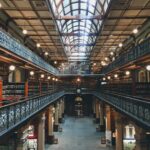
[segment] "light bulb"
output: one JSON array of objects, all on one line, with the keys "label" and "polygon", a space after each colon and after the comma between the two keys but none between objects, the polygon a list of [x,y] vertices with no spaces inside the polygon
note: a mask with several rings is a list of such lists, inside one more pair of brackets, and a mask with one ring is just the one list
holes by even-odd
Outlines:
[{"label": "light bulb", "polygon": [[126,71],[125,73],[126,75],[130,75],[130,71]]},{"label": "light bulb", "polygon": [[147,65],[146,68],[147,71],[150,71],[150,65]]},{"label": "light bulb", "polygon": [[113,56],[115,54],[112,52],[110,52],[110,55]]},{"label": "light bulb", "polygon": [[36,43],[38,44],[35,46],[40,47],[41,46],[40,43]]},{"label": "light bulb", "polygon": [[23,29],[22,33],[23,31],[23,34],[27,35],[25,34],[27,34],[27,30]]},{"label": "light bulb", "polygon": [[48,54],[48,52],[43,53],[47,56]]},{"label": "light bulb", "polygon": [[77,78],[77,82],[80,82],[82,80],[79,78]]},{"label": "light bulb", "polygon": [[118,78],[118,74],[115,74],[114,77],[117,78]]},{"label": "light bulb", "polygon": [[112,78],[109,76],[106,78],[109,80]]},{"label": "light bulb", "polygon": [[10,71],[14,71],[16,67],[14,65],[10,65],[9,68]]},{"label": "light bulb", "polygon": [[41,74],[41,78],[44,78],[44,74]]},{"label": "light bulb", "polygon": [[122,47],[124,45],[121,43],[119,43],[119,47]]},{"label": "light bulb", "polygon": [[108,61],[108,57],[105,57],[105,61]]},{"label": "light bulb", "polygon": [[46,78],[49,80],[52,78],[49,76]]},{"label": "light bulb", "polygon": [[94,63],[93,66],[96,66],[96,63]]},{"label": "light bulb", "polygon": [[105,79],[107,78],[103,77],[103,81],[107,80]]},{"label": "light bulb", "polygon": [[34,71],[30,71],[30,75],[33,76],[34,75]]},{"label": "light bulb", "polygon": [[2,8],[2,4],[0,2],[0,8]]},{"label": "light bulb", "polygon": [[132,31],[135,35],[136,34],[138,33],[138,29],[137,28]]},{"label": "light bulb", "polygon": [[57,61],[54,61],[54,64],[57,64]]}]

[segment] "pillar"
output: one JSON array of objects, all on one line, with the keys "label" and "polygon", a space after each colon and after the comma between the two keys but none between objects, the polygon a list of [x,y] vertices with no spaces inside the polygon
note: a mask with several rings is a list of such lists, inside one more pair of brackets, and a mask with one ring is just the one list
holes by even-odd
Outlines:
[{"label": "pillar", "polygon": [[63,97],[62,104],[62,117],[64,117],[65,109],[65,104],[64,99]]},{"label": "pillar", "polygon": [[62,123],[62,100],[60,100],[59,105],[59,110],[58,115],[59,119],[59,123]]},{"label": "pillar", "polygon": [[59,128],[59,118],[58,113],[59,115],[59,103],[57,102],[55,106],[55,111],[54,124],[54,131],[57,132]]},{"label": "pillar", "polygon": [[110,106],[106,106],[106,144],[108,145],[112,145],[112,135],[111,122],[111,110]]},{"label": "pillar", "polygon": [[115,120],[116,134],[116,150],[123,150],[123,123],[121,113],[120,115],[117,111],[115,114]]},{"label": "pillar", "polygon": [[48,119],[47,117],[48,125],[48,135],[46,140],[48,144],[53,144],[54,140],[53,126],[53,106],[50,106],[48,109]]},{"label": "pillar", "polygon": [[93,117],[96,118],[96,110],[95,99],[93,99],[92,108],[93,106]]},{"label": "pillar", "polygon": [[96,123],[99,123],[100,119],[99,104],[99,102],[100,101],[96,100]]},{"label": "pillar", "polygon": [[146,131],[143,129],[135,125],[135,135],[136,143],[135,150],[149,150],[150,149],[150,145],[149,143],[150,141],[149,140],[150,136],[149,138],[147,134],[146,136]]},{"label": "pillar", "polygon": [[103,131],[104,133],[105,129],[104,116],[104,106],[102,102],[101,102],[99,106],[100,114],[100,131]]},{"label": "pillar", "polygon": [[37,144],[38,150],[45,150],[45,113],[43,113],[39,116],[38,129],[38,135]]}]

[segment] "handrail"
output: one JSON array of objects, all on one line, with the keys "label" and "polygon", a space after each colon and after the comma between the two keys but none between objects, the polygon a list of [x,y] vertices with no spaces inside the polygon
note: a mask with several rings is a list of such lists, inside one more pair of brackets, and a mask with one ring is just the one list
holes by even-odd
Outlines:
[{"label": "handrail", "polygon": [[124,95],[111,92],[101,92],[94,91],[96,92],[92,92],[93,95],[97,97],[101,100],[106,102],[107,103],[111,105],[115,108],[123,112],[127,115],[131,117],[146,127],[150,128],[150,101],[146,101],[140,100],[140,98],[137,99],[137,98],[130,96],[126,96]]},{"label": "handrail", "polygon": [[101,73],[106,74],[109,72],[113,71],[116,68],[118,68],[130,62],[135,61],[135,60],[148,54],[150,54],[150,36],[149,38],[145,40],[136,46],[132,48],[128,51],[125,53],[123,53],[117,57],[115,61],[114,61],[103,69],[102,69]]},{"label": "handrail", "polygon": [[2,29],[0,27],[0,46],[7,50],[8,51],[15,54],[16,55],[29,62],[30,63],[31,63],[41,68],[46,71],[55,75],[56,75],[60,72],[58,70],[49,64],[36,54],[29,49],[23,45],[17,40],[10,35],[10,34],[6,32]]},{"label": "handrail", "polygon": [[60,92],[55,93],[51,94],[53,93],[44,94],[40,96],[36,96],[33,98],[31,98],[21,101],[10,104],[7,105],[0,108],[0,137],[16,127],[20,124],[22,123],[46,107],[50,104],[55,101],[61,97],[65,95],[64,91],[60,91]]},{"label": "handrail", "polygon": [[[45,93],[39,96],[31,97],[33,98],[30,97],[21,101],[10,104],[7,105],[0,108],[0,137],[13,129],[37,113],[42,110],[53,102],[57,100],[63,96],[67,94],[76,94],[76,91],[74,90],[69,93],[68,91],[63,91],[45,94],[47,93]],[[123,112],[137,121],[146,127],[150,128],[150,101],[144,100],[139,97],[132,97],[132,96],[119,93],[109,92],[105,91],[89,90],[88,89],[84,91],[79,94],[90,94],[107,103],[117,109]]]}]

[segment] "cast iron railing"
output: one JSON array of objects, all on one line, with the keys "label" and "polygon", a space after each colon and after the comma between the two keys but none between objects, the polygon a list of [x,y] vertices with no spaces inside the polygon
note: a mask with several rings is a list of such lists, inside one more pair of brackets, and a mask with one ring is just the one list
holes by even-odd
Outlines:
[{"label": "cast iron railing", "polygon": [[8,132],[14,128],[18,125],[22,123],[32,116],[37,113],[43,109],[51,103],[55,101],[64,95],[64,93],[62,90],[61,92],[46,94],[39,96],[34,97],[26,99],[22,101],[10,104],[6,106],[0,108],[0,136],[1,136]]},{"label": "cast iron railing", "polygon": [[130,62],[134,61],[143,56],[148,55],[150,54],[150,38],[147,39],[138,45],[132,48],[128,51],[127,52],[120,55],[116,58],[116,60],[104,68],[101,73],[105,74],[111,71],[124,65]]},{"label": "cast iron railing", "polygon": [[59,71],[46,62],[41,58],[33,52],[26,47],[24,46],[18,41],[10,35],[1,29],[0,30],[0,47],[2,47],[8,51],[20,57],[26,61],[31,63],[47,71],[48,72],[53,74],[56,75],[60,72]]},{"label": "cast iron railing", "polygon": [[126,94],[133,95],[131,94],[144,97],[150,97],[150,83],[138,82],[134,84],[130,83],[120,83],[108,84],[102,85],[99,87],[103,92],[103,90],[107,91],[106,90],[110,91],[115,92]]},{"label": "cast iron railing", "polygon": [[[74,88],[73,90],[69,89],[70,90],[55,93],[43,94],[43,95],[30,98],[28,98],[25,100],[7,105],[0,108],[0,136],[1,136],[10,131],[34,115],[48,106],[48,105],[57,100],[61,97],[67,94],[77,94],[76,90]],[[107,103],[111,105],[115,108],[123,112],[129,116],[133,118],[138,122],[147,127],[150,128],[150,101],[146,99],[142,98],[134,97],[127,95],[120,94],[112,92],[91,90],[92,89],[83,89],[80,94],[90,94]]]},{"label": "cast iron railing", "polygon": [[149,127],[150,129],[150,101],[146,99],[142,98],[134,97],[132,97],[128,95],[124,95],[112,92],[93,92],[90,94],[92,94],[97,97],[101,100],[106,102],[111,105],[115,108],[123,112],[129,116],[136,120],[140,123],[141,123],[147,127]]}]

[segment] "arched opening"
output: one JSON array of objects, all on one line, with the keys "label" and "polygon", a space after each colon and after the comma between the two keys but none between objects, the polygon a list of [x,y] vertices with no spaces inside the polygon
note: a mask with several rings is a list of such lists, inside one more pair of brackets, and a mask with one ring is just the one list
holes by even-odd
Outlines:
[{"label": "arched opening", "polygon": [[136,144],[135,135],[135,127],[131,124],[129,124],[125,126],[124,129],[124,138],[123,142],[124,148],[126,150],[133,150]]}]

